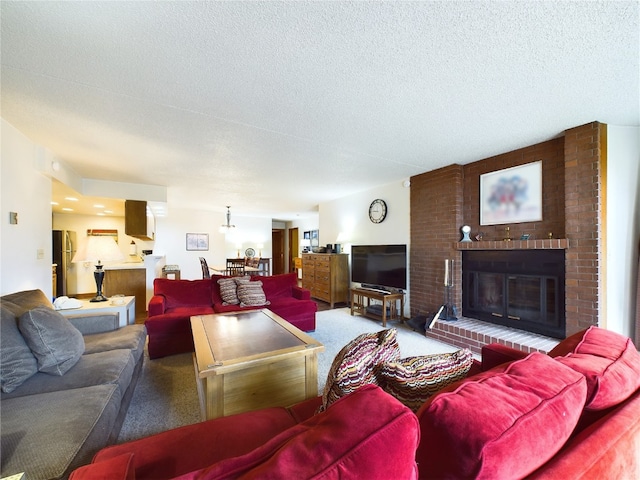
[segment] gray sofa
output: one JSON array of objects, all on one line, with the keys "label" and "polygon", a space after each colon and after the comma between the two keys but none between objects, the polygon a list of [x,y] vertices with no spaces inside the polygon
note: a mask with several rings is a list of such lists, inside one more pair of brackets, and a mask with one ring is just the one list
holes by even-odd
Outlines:
[{"label": "gray sofa", "polygon": [[117,314],[62,317],[41,290],[31,290],[0,296],[1,324],[0,364],[2,391],[0,398],[1,456],[1,478],[24,471],[28,480],[67,478],[74,469],[90,462],[96,452],[117,439],[143,364],[146,330],[143,325],[131,325],[119,328]]}]

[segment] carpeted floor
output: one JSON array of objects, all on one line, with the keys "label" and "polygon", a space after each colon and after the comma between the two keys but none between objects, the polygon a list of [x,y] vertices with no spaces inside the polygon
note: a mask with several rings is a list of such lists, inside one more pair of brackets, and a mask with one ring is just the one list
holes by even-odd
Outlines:
[{"label": "carpeted floor", "polygon": [[[191,352],[152,360],[146,356],[145,363],[118,440],[119,443],[136,439],[183,425],[195,423],[200,421],[199,407]],[[362,333],[383,330],[381,322],[357,316],[350,316],[348,308],[338,308],[331,310],[317,312],[316,332],[308,332],[325,346],[325,351],[319,355],[318,370],[318,392],[322,392],[330,366],[334,357],[346,343]],[[387,328],[396,328],[398,332],[398,341],[403,357],[457,351],[456,347],[435,341],[397,322],[388,322]]]}]

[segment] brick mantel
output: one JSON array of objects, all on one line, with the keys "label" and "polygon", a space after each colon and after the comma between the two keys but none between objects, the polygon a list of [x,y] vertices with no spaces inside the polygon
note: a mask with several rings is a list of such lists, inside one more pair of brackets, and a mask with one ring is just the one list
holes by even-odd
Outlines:
[{"label": "brick mantel", "polygon": [[569,239],[543,239],[541,240],[522,240],[500,241],[455,242],[453,248],[457,250],[516,250],[549,249],[569,249]]}]

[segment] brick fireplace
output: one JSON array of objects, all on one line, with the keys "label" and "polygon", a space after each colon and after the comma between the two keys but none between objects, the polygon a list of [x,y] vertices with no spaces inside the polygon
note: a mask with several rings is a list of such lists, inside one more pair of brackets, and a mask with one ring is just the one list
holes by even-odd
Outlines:
[{"label": "brick fireplace", "polygon": [[[545,351],[551,343],[541,340],[538,346],[525,345],[505,339],[493,330],[487,335],[478,332],[484,328],[477,319],[467,318],[462,307],[462,251],[466,249],[483,250],[559,249],[565,250],[565,319],[567,336],[597,323],[603,275],[600,270],[602,217],[602,174],[606,160],[606,125],[596,122],[566,130],[563,136],[541,143],[465,165],[453,165],[412,177],[411,182],[411,234],[410,271],[411,316],[434,313],[444,301],[443,259],[455,259],[453,299],[461,319],[457,322],[437,321],[427,335],[462,347],[468,347],[478,354],[482,345],[496,341],[530,351],[536,350]],[[542,221],[506,225],[480,226],[479,211],[479,181],[482,174],[529,163],[542,160],[543,180],[543,217]],[[483,240],[460,244],[462,225],[471,225],[472,237],[483,231]],[[518,240],[525,232],[531,235],[530,240]],[[506,235],[513,240],[504,241]]]}]

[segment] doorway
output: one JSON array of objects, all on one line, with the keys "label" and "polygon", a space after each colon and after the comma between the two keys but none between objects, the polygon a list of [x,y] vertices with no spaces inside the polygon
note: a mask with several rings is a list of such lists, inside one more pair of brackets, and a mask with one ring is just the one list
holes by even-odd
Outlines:
[{"label": "doorway", "polygon": [[284,229],[272,229],[272,252],[273,256],[272,261],[272,274],[274,275],[281,274],[285,273],[285,233]]}]

